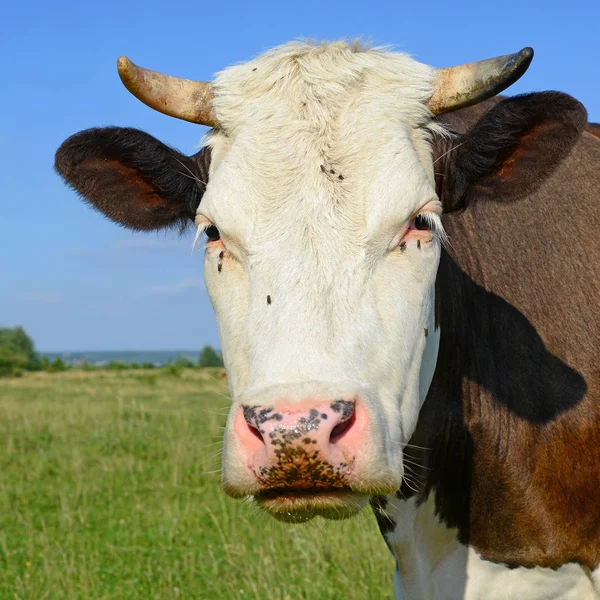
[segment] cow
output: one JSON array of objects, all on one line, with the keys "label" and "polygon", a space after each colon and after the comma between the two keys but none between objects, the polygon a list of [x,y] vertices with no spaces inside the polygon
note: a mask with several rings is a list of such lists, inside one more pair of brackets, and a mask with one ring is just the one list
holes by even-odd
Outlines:
[{"label": "cow", "polygon": [[212,127],[201,150],[189,157],[137,129],[109,127],[86,130],[67,139],[57,151],[55,169],[82,198],[117,223],[141,232],[194,224],[206,237],[204,280],[215,311],[232,401],[224,435],[222,483],[229,496],[252,497],[259,507],[279,520],[298,523],[314,518],[347,519],[370,504],[396,562],[395,587],[397,599],[583,599],[600,597],[600,336],[599,229],[600,142],[583,106],[569,95],[550,91],[503,98],[497,95],[523,75],[532,60],[533,50],[437,70],[400,53],[342,41],[322,44],[290,43],[219,73],[211,83],[179,79],[143,69],[122,56],[117,65],[123,83],[140,101],[170,116]]}]

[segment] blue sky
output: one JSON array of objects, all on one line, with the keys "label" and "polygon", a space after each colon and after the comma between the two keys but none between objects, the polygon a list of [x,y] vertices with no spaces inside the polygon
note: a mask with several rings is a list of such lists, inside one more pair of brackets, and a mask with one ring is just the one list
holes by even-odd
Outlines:
[{"label": "blue sky", "polygon": [[515,93],[555,88],[572,94],[585,104],[592,120],[600,121],[599,69],[600,1],[553,2],[549,0],[454,2],[301,1],[292,3],[263,1],[175,2],[156,1],[10,2],[3,8],[0,36],[2,82],[0,98],[0,326],[23,325],[41,350],[160,349],[197,348],[206,343],[218,345],[216,325],[202,281],[202,253],[190,254],[190,239],[172,234],[133,234],[112,224],[80,202],[52,172],[53,153],[70,134],[92,126],[117,125],[138,127],[191,154],[205,129],[152,112],[127,93],[117,77],[115,61],[123,53],[142,66],[188,78],[205,79],[231,63],[246,60],[268,48],[296,38],[334,39],[360,36],[375,42],[394,44],[427,64],[447,66],[513,52],[529,44],[537,52],[528,74],[511,89]]}]

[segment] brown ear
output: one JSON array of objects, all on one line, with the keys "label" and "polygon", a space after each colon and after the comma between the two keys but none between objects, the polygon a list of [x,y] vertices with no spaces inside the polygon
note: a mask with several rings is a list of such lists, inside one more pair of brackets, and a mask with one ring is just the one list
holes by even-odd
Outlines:
[{"label": "brown ear", "polygon": [[492,108],[466,133],[452,141],[451,149],[444,158],[443,175],[440,187],[440,194],[445,213],[463,208],[474,200],[515,201],[527,196],[543,182],[569,153],[587,125],[587,114],[584,107],[574,98],[558,92],[542,92],[505,99]]},{"label": "brown ear", "polygon": [[134,230],[154,230],[172,226],[184,228],[194,217],[207,183],[210,151],[205,148],[193,157],[185,156],[146,133],[136,129],[111,127],[85,130],[65,140],[56,153],[55,169],[84,199],[114,221]]}]

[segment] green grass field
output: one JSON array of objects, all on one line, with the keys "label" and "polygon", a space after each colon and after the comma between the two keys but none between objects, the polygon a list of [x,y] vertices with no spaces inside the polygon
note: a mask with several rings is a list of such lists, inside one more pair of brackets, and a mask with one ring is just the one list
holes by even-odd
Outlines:
[{"label": "green grass field", "polygon": [[228,405],[226,386],[219,379],[218,372],[184,370],[180,377],[143,371],[40,373],[0,381],[0,599],[84,598],[99,599],[199,598],[290,600],[303,599],[391,599],[393,561],[378,532],[370,509],[349,522],[326,522],[318,519],[304,525],[283,525],[260,513],[255,507],[226,497],[219,486],[220,440]]}]

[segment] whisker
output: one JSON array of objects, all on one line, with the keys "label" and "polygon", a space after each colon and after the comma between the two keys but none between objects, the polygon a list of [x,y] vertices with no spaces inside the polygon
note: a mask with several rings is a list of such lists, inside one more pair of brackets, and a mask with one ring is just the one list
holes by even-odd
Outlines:
[{"label": "whisker", "polygon": [[436,159],[433,162],[434,165],[440,160],[450,153],[451,152],[456,149],[463,145],[463,144],[467,142],[463,142],[451,148],[446,152],[441,155]]},{"label": "whisker", "polygon": [[415,484],[415,482],[410,479],[406,477],[405,476],[404,480],[406,484],[410,489],[416,493],[419,493],[419,490],[417,488],[413,487]]},{"label": "whisker", "polygon": [[[207,375],[217,383],[227,388],[228,390],[228,386],[220,379],[219,379],[212,374],[211,373],[207,373]],[[226,396],[230,399],[231,399],[230,396]]]},{"label": "whisker", "polygon": [[429,447],[418,446],[413,444],[407,443],[406,445],[405,443],[405,448],[414,448],[416,449],[429,451],[433,449]]},{"label": "whisker", "polygon": [[204,184],[204,182],[196,177],[195,176],[191,176],[185,173],[178,171],[177,172],[178,174],[193,180],[200,183]]},{"label": "whisker", "polygon": [[412,465],[419,468],[427,470],[431,470],[431,468],[421,464],[417,462],[406,459],[406,457],[403,457],[403,462],[408,465]]},{"label": "whisker", "polygon": [[206,187],[207,183],[199,179],[194,172],[174,155],[172,155],[175,160],[190,173],[190,175],[186,175],[183,173],[179,172],[179,174],[186,176],[204,185]]},{"label": "whisker", "polygon": [[209,471],[201,472],[200,475],[202,476],[207,475],[220,474],[222,470],[221,471],[221,468],[211,471]]}]

